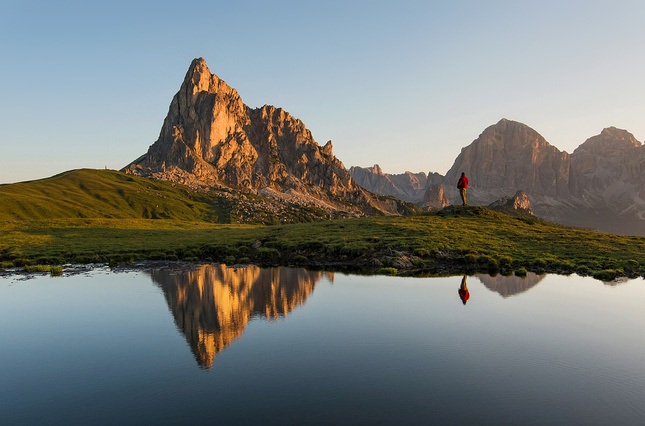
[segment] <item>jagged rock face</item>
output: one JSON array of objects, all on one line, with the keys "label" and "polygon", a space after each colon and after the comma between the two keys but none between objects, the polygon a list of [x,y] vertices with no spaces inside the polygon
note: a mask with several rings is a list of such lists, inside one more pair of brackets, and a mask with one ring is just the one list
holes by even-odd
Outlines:
[{"label": "jagged rock face", "polygon": [[533,215],[533,211],[528,196],[523,190],[519,190],[513,197],[504,197],[492,203],[488,206],[489,208],[496,209],[507,212],[518,211],[525,213],[529,215]]},{"label": "jagged rock face", "polygon": [[314,289],[318,281],[324,277],[333,282],[333,273],[316,272],[289,268],[263,269],[253,266],[238,268],[230,268],[223,265],[206,265],[190,271],[156,270],[150,272],[153,281],[161,288],[177,326],[183,333],[193,352],[197,363],[203,368],[210,368],[217,354],[241,336],[252,317],[262,316],[272,320],[284,317],[305,302]]},{"label": "jagged rock face", "polygon": [[192,187],[224,184],[253,189],[269,188],[281,192],[291,190],[312,195],[346,210],[348,202],[358,205],[349,208],[360,214],[369,210],[387,212],[391,207],[389,202],[379,202],[357,185],[340,161],[334,156],[331,141],[322,147],[317,144],[303,123],[280,108],[267,105],[253,110],[245,105],[236,91],[211,72],[202,58],[194,59],[179,90],[172,101],[158,139],[149,149],[147,153],[126,167],[124,171],[144,176],[191,183]]},{"label": "jagged rock face", "polygon": [[372,167],[365,168],[354,166],[349,169],[349,173],[360,186],[370,191],[383,195],[393,196],[407,202],[417,202],[421,200],[423,196],[427,182],[427,177],[425,173],[421,172],[418,173],[406,172],[402,174],[389,174],[383,173],[379,165],[377,164]]},{"label": "jagged rock face", "polygon": [[433,184],[427,187],[425,193],[423,201],[421,205],[423,207],[437,209],[439,209],[449,205],[449,201],[443,190],[443,186],[440,184]]},{"label": "jagged rock face", "polygon": [[251,143],[245,130],[251,124],[246,107],[236,91],[210,72],[204,60],[200,58],[193,61],[177,94],[173,97],[168,114],[163,124],[159,138],[150,148],[148,153],[126,168],[145,177],[153,172],[162,172],[173,166],[191,173],[204,182],[211,183],[220,180],[230,181],[236,184],[249,186],[252,178],[253,165],[258,157],[257,151]]},{"label": "jagged rock face", "polygon": [[565,197],[571,194],[569,186],[570,164],[569,155],[552,146],[534,130],[524,124],[504,119],[487,128],[478,138],[462,150],[444,179],[444,187],[453,203],[459,198],[456,185],[460,175],[463,171],[469,179],[468,197],[474,204],[487,204],[505,195],[512,194],[521,188],[532,194],[556,197]]}]

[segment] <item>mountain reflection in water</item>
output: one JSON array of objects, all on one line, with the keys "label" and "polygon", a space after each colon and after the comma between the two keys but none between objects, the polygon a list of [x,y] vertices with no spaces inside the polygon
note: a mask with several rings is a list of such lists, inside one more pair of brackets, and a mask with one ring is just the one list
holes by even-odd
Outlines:
[{"label": "mountain reflection in water", "polygon": [[233,268],[222,265],[206,265],[193,270],[155,270],[150,272],[153,282],[161,288],[178,328],[185,336],[200,367],[211,368],[215,357],[218,353],[242,335],[249,320],[256,315],[272,320],[284,317],[294,309],[305,302],[323,276],[333,283],[333,273],[310,271],[302,269],[280,268],[264,269],[254,266]]},{"label": "mountain reflection in water", "polygon": [[526,277],[510,276],[506,276],[498,275],[494,277],[489,275],[480,274],[476,276],[482,284],[491,291],[499,293],[504,298],[516,295],[527,291],[538,284],[547,275],[538,275],[529,271]]}]

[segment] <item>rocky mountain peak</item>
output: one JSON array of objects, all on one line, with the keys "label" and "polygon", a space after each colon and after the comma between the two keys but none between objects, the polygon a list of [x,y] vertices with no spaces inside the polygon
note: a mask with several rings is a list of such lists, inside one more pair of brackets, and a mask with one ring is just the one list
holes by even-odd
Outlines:
[{"label": "rocky mountain peak", "polygon": [[642,146],[641,142],[637,141],[633,134],[625,130],[614,127],[609,127],[602,130],[600,134],[589,138],[573,152],[577,155],[586,152],[597,154],[613,152],[617,150],[627,150]]},{"label": "rocky mountain peak", "polygon": [[498,123],[485,129],[479,137],[468,146],[463,149],[446,175],[444,181],[444,189],[451,200],[459,200],[456,184],[462,171],[470,178],[471,199],[474,204],[487,203],[509,193],[513,193],[519,188],[524,188],[532,193],[552,196],[569,194],[569,155],[549,144],[537,131],[522,123],[502,118]]},{"label": "rocky mountain peak", "polygon": [[339,160],[334,157],[331,141],[323,147],[319,146],[303,122],[282,109],[267,105],[253,110],[244,104],[236,90],[210,71],[203,57],[192,61],[179,90],[172,100],[158,139],[145,154],[124,168],[126,172],[154,178],[189,183],[192,187],[229,186],[254,191],[266,190],[273,194],[290,192],[290,199],[306,199],[325,209],[346,211],[348,209],[359,215],[376,212],[396,213],[400,206],[395,200],[379,201],[359,187]]},{"label": "rocky mountain peak", "polygon": [[378,175],[382,175],[384,174],[381,168],[378,164],[375,164],[374,166],[370,168],[371,167],[366,168],[366,170],[374,174]]}]

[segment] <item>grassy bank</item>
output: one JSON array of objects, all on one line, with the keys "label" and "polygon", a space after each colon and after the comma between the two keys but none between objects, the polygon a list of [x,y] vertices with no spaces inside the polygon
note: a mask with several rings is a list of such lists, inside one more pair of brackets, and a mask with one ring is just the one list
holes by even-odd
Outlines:
[{"label": "grassy bank", "polygon": [[106,262],[115,263],[130,263],[143,260],[178,260],[224,262],[228,264],[250,262],[266,265],[329,266],[358,268],[374,272],[408,274],[437,274],[479,271],[520,275],[526,271],[565,273],[577,273],[608,281],[619,276],[642,276],[645,272],[645,238],[621,236],[560,227],[540,220],[512,217],[480,207],[451,207],[434,213],[407,217],[378,217],[336,220],[276,226],[261,226],[218,224],[199,221],[128,219],[71,219],[0,222],[0,260],[5,268],[25,265]]}]

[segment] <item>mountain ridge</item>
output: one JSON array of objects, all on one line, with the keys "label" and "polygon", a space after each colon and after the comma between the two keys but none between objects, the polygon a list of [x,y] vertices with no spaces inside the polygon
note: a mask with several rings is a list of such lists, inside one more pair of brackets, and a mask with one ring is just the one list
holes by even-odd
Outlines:
[{"label": "mountain ridge", "polygon": [[[587,139],[570,154],[548,143],[537,131],[522,123],[502,118],[498,123],[488,127],[470,144],[464,147],[445,176],[438,175],[435,182],[426,184],[426,193],[444,193],[452,204],[459,203],[459,198],[456,183],[462,171],[471,179],[467,198],[471,204],[487,205],[502,198],[509,197],[521,190],[525,191],[536,215],[542,218],[567,225],[595,228],[607,232],[645,236],[645,201],[639,193],[645,182],[645,147],[628,131],[612,127],[604,128],[600,134]],[[422,197],[411,201],[423,205],[428,203]],[[354,174],[365,169],[354,167]],[[441,190],[431,185],[442,185]]]},{"label": "mountain ridge", "polygon": [[158,138],[146,153],[123,168],[124,172],[157,179],[175,181],[195,187],[233,187],[256,193],[263,191],[272,195],[289,193],[318,207],[357,216],[368,214],[400,214],[415,208],[403,204],[396,198],[387,199],[368,192],[357,184],[343,165],[334,155],[331,141],[320,147],[302,121],[280,108],[269,105],[253,109],[245,105],[236,91],[210,71],[203,58],[197,58],[192,61],[179,90],[173,98]]}]

